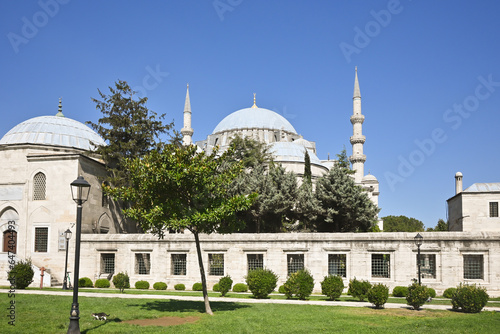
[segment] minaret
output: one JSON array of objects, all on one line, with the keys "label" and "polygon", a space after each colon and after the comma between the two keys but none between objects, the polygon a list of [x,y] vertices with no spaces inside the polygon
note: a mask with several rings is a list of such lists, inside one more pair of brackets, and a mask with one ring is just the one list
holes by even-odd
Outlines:
[{"label": "minaret", "polygon": [[349,118],[353,126],[353,136],[350,137],[350,142],[352,145],[352,155],[350,158],[352,165],[352,169],[355,170],[354,178],[356,183],[361,183],[364,176],[364,163],[366,160],[366,155],[363,154],[363,145],[365,141],[365,136],[362,135],[362,125],[364,121],[364,116],[361,112],[361,97],[358,80],[357,71],[357,66],[355,69],[355,78],[353,100],[353,115]]},{"label": "minaret", "polygon": [[192,136],[194,131],[193,130],[191,126],[191,115],[192,117],[191,110],[189,92],[189,84],[187,84],[187,90],[185,102],[184,115],[184,122],[182,130],[181,128],[181,133],[183,136],[183,145],[187,146],[192,144]]}]

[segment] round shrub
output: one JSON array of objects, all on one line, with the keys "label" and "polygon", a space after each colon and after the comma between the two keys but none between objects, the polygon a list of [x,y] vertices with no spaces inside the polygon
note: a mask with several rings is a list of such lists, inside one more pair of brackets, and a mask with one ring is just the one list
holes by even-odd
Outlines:
[{"label": "round shrub", "polygon": [[97,279],[95,283],[95,287],[98,288],[109,288],[110,286],[110,281],[108,279],[104,279],[105,278],[101,279]]},{"label": "round shrub", "polygon": [[186,289],[184,284],[176,284],[175,286],[174,284],[174,288],[175,290],[184,291]]},{"label": "round shrub", "polygon": [[449,288],[447,288],[443,293],[443,297],[445,298],[449,298],[451,299],[453,295],[456,291],[457,289],[453,287]]},{"label": "round shrub", "polygon": [[135,288],[138,289],[149,289],[150,285],[149,282],[142,280],[141,281],[137,281],[135,284]]},{"label": "round shrub", "polygon": [[8,273],[8,279],[13,287],[14,285],[16,289],[24,289],[30,285],[33,281],[34,272],[32,268],[32,264],[30,259],[24,261],[22,260],[18,261]]},{"label": "round shrub", "polygon": [[167,284],[163,282],[155,282],[153,285],[153,289],[156,290],[166,290],[167,288]]},{"label": "round shrub", "polygon": [[114,286],[120,290],[120,293],[123,293],[125,288],[130,288],[130,281],[129,277],[127,273],[120,272],[113,277],[112,281]]},{"label": "round shrub", "polygon": [[92,288],[93,287],[93,283],[91,279],[87,277],[83,277],[78,280],[78,286],[83,288],[84,287],[88,287]]},{"label": "round shrub", "polygon": [[418,283],[414,283],[408,287],[408,295],[406,296],[407,304],[411,306],[416,310],[419,310],[422,305],[429,299],[429,292],[427,287],[422,285],[419,285]]},{"label": "round shrub", "polygon": [[387,302],[389,295],[389,289],[386,285],[380,284],[375,284],[368,292],[367,297],[369,302],[375,305],[376,308],[383,308],[384,304]]},{"label": "round shrub", "polygon": [[395,297],[406,297],[408,293],[408,287],[404,286],[398,286],[394,287],[392,294]]},{"label": "round shrub", "polygon": [[219,292],[220,292],[222,297],[224,297],[227,293],[231,289],[233,282],[230,276],[225,276],[219,279]]},{"label": "round shrub", "polygon": [[359,299],[359,301],[365,301],[363,300],[367,297],[368,291],[369,291],[371,287],[371,283],[370,282],[365,280],[362,281],[355,278],[351,280],[350,279],[348,294],[354,297]]},{"label": "round shrub", "polygon": [[232,291],[235,292],[247,292],[248,290],[248,286],[246,284],[242,283],[238,283],[234,285]]},{"label": "round shrub", "polygon": [[246,282],[249,289],[252,293],[255,298],[266,298],[276,287],[278,276],[272,271],[268,269],[258,269],[254,270],[251,270],[246,277]]},{"label": "round shrub", "polygon": [[203,291],[203,287],[202,283],[194,283],[192,287],[192,291]]},{"label": "round shrub", "polygon": [[278,292],[282,294],[285,294],[285,289],[284,285],[280,285],[278,289]]},{"label": "round shrub", "polygon": [[477,313],[481,311],[488,301],[489,297],[487,293],[485,288],[474,285],[463,285],[461,283],[452,297],[452,308],[455,310],[461,309],[463,312],[470,313]]},{"label": "round shrub", "polygon": [[220,292],[220,288],[219,283],[215,283],[212,289],[214,292]]},{"label": "round shrub", "polygon": [[307,299],[311,294],[313,290],[314,286],[314,280],[312,276],[308,270],[304,269],[305,270],[300,270],[290,275],[288,279],[284,285],[285,295],[288,299],[295,296],[302,300]]},{"label": "round shrub", "polygon": [[334,300],[340,297],[344,288],[344,286],[343,279],[339,276],[329,275],[324,277],[324,279],[321,283],[322,294],[326,295],[330,300]]},{"label": "round shrub", "polygon": [[428,287],[429,295],[431,298],[435,298],[436,297],[436,293],[435,289],[431,288],[429,288]]}]

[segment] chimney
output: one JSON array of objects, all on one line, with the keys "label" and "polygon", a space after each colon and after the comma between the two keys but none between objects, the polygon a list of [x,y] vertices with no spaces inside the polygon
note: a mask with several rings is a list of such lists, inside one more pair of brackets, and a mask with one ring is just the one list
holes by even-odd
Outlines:
[{"label": "chimney", "polygon": [[455,179],[456,193],[457,194],[461,193],[463,190],[462,178],[463,176],[461,172],[457,172],[455,175]]}]

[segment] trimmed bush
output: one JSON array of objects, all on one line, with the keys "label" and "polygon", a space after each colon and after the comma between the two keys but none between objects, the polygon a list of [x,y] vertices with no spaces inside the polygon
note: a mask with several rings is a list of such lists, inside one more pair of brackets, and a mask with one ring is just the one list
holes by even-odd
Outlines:
[{"label": "trimmed bush", "polygon": [[214,292],[220,292],[220,287],[219,283],[215,283],[212,289]]},{"label": "trimmed bush", "polygon": [[419,285],[418,283],[414,283],[408,287],[408,295],[406,296],[407,304],[413,307],[415,311],[416,310],[419,310],[422,305],[429,299],[429,292],[427,287],[423,285]]},{"label": "trimmed bush", "polygon": [[91,279],[87,277],[83,277],[78,280],[78,286],[84,288],[82,287],[87,287],[91,288],[94,287],[93,283]]},{"label": "trimmed bush", "polygon": [[429,295],[431,298],[435,298],[436,297],[436,293],[435,289],[431,288],[429,288],[428,287]]},{"label": "trimmed bush", "polygon": [[258,269],[254,270],[251,270],[246,277],[246,282],[249,289],[252,293],[255,298],[266,298],[276,287],[278,276],[272,271],[268,269]]},{"label": "trimmed bush", "polygon": [[248,290],[248,286],[246,284],[242,283],[238,283],[234,285],[232,291],[235,292],[247,292]]},{"label": "trimmed bush", "polygon": [[13,287],[14,285],[16,289],[24,289],[30,285],[33,281],[34,272],[32,268],[32,263],[30,258],[26,260],[21,260],[16,263],[8,273],[8,279]]},{"label": "trimmed bush", "polygon": [[324,277],[324,279],[321,283],[322,294],[327,296],[330,300],[334,300],[340,297],[344,288],[344,285],[342,277],[338,276],[330,275]]},{"label": "trimmed bush", "polygon": [[455,310],[461,309],[463,312],[470,313],[479,313],[487,303],[489,298],[485,288],[474,285],[464,285],[460,284],[457,288],[455,292],[452,297],[452,308]]},{"label": "trimmed bush", "polygon": [[108,279],[104,279],[105,278],[101,279],[97,279],[95,283],[95,287],[98,288],[109,288],[110,286],[110,281]]},{"label": "trimmed bush", "polygon": [[452,298],[454,293],[455,293],[457,289],[453,287],[449,288],[447,288],[443,293],[443,297],[446,298],[450,298],[450,299]]},{"label": "trimmed bush", "polygon": [[176,284],[175,286],[174,284],[174,289],[180,291],[184,291],[186,289],[184,284]]},{"label": "trimmed bush", "polygon": [[389,295],[389,289],[386,285],[382,284],[376,284],[372,286],[372,287],[368,292],[367,297],[369,302],[375,305],[376,308],[383,308],[385,303],[387,302]]},{"label": "trimmed bush", "polygon": [[231,289],[233,282],[230,276],[228,276],[230,275],[220,278],[218,285],[219,283],[219,292],[220,292],[222,297],[224,297]]},{"label": "trimmed bush", "polygon": [[304,269],[305,270],[300,270],[290,275],[288,279],[284,285],[285,295],[288,299],[292,298],[294,296],[302,300],[307,299],[311,294],[313,290],[314,286],[314,280],[312,276],[308,270]]},{"label": "trimmed bush", "polygon": [[280,285],[278,289],[278,292],[282,294],[286,293],[285,292],[285,290],[284,285]]},{"label": "trimmed bush", "polygon": [[167,284],[164,282],[155,282],[153,285],[153,289],[156,290],[166,290],[167,288]]},{"label": "trimmed bush", "polygon": [[141,281],[137,281],[135,284],[135,288],[138,289],[149,289],[150,285],[149,282],[142,280]]},{"label": "trimmed bush", "polygon": [[203,287],[202,283],[194,283],[192,287],[192,291],[203,291]]},{"label": "trimmed bush", "polygon": [[408,287],[404,286],[398,286],[394,287],[392,294],[395,297],[406,297],[408,293]]},{"label": "trimmed bush", "polygon": [[355,278],[351,280],[350,279],[348,294],[354,297],[359,299],[359,301],[364,301],[371,287],[371,283],[369,281],[365,280],[361,281]]},{"label": "trimmed bush", "polygon": [[126,288],[130,288],[130,281],[129,277],[127,273],[120,272],[113,277],[112,281],[114,286],[120,290],[120,293],[123,293]]}]

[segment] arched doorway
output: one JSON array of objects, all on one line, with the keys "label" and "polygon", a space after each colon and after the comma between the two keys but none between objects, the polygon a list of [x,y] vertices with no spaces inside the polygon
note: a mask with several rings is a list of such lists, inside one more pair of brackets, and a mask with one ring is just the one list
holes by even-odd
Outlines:
[{"label": "arched doorway", "polygon": [[3,230],[2,236],[3,240],[2,245],[2,251],[5,252],[17,253],[17,232],[18,228],[19,216],[17,212],[12,208],[8,208],[2,212],[0,219],[0,227],[2,232]]}]

